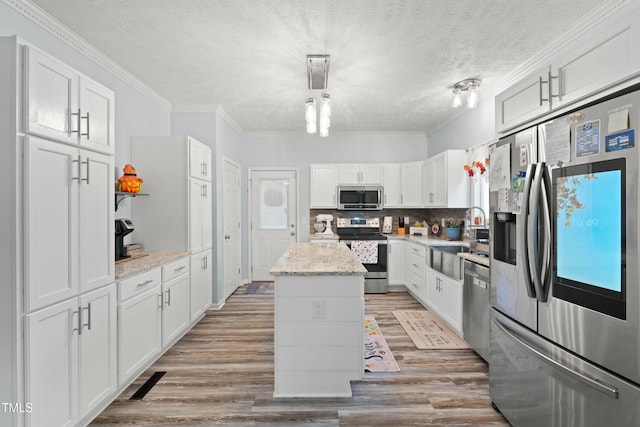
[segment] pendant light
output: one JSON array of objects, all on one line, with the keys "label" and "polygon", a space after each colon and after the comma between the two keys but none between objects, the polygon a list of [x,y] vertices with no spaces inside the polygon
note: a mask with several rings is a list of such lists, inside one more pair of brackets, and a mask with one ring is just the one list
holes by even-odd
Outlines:
[{"label": "pendant light", "polygon": [[[307,55],[307,66],[308,86],[310,91],[317,90],[326,90],[328,81],[329,55]],[[330,96],[327,92],[323,92],[320,97],[319,120],[320,136],[327,137],[329,133],[331,111]],[[307,129],[307,133],[312,134],[317,132],[317,118],[316,99],[312,96],[305,101],[305,113]]]},{"label": "pendant light", "polygon": [[471,109],[476,107],[478,101],[479,91],[478,89],[480,85],[481,81],[480,79],[465,79],[453,85],[453,93],[452,108],[457,108],[462,105],[461,96],[461,92],[467,92],[467,108]]}]

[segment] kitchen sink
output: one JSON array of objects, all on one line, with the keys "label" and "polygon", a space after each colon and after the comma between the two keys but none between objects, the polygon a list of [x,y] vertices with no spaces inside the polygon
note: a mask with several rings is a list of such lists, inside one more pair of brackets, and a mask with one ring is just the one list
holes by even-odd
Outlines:
[{"label": "kitchen sink", "polygon": [[433,269],[447,276],[456,280],[463,280],[463,260],[456,254],[463,252],[470,253],[471,249],[467,246],[459,245],[436,245],[428,247],[427,261],[427,265]]}]

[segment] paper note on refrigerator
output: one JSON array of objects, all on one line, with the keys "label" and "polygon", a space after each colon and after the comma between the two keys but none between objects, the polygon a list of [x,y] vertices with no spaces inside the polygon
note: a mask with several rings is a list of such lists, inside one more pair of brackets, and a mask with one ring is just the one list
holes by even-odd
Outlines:
[{"label": "paper note on refrigerator", "polygon": [[566,120],[558,119],[543,125],[544,135],[545,135],[544,144],[544,151],[547,165],[555,166],[559,164],[559,162],[566,163],[570,162],[571,158],[570,139],[570,125]]},{"label": "paper note on refrigerator", "polygon": [[506,144],[497,148],[490,154],[490,191],[497,191],[501,189],[510,189],[510,176],[511,172],[510,169],[510,144]]},{"label": "paper note on refrigerator", "polygon": [[624,130],[629,129],[629,113],[628,109],[624,109],[609,114],[608,129],[609,134]]}]

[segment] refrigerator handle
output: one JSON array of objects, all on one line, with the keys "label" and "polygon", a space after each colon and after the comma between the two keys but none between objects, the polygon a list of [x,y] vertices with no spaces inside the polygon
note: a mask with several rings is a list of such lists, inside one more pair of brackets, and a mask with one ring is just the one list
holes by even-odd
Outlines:
[{"label": "refrigerator handle", "polygon": [[532,181],[530,194],[529,207],[527,214],[527,255],[526,262],[528,262],[531,280],[535,290],[535,296],[539,301],[543,293],[542,284],[541,269],[539,253],[541,240],[539,229],[537,235],[535,232],[540,220],[539,218],[540,210],[540,201],[544,163],[540,163],[536,165],[535,174]]},{"label": "refrigerator handle", "polygon": [[535,348],[520,337],[506,325],[501,322],[497,319],[494,319],[495,326],[511,339],[542,360],[549,365],[590,387],[595,389],[603,393],[609,397],[615,399],[619,399],[619,391],[617,388],[605,383],[597,378],[592,378],[567,366],[547,355]]},{"label": "refrigerator handle", "polygon": [[536,298],[536,292],[531,279],[532,275],[528,261],[529,257],[528,240],[533,237],[529,232],[528,224],[531,189],[531,185],[533,178],[536,165],[534,164],[529,164],[526,171],[521,210],[521,217],[524,224],[520,229],[521,235],[517,236],[518,245],[517,250],[522,256],[523,264],[522,269],[524,276],[524,282],[526,287],[527,295],[531,298]]},{"label": "refrigerator handle", "polygon": [[541,263],[541,284],[542,292],[536,296],[539,302],[547,302],[551,284],[551,247],[552,243],[551,238],[551,213],[550,209],[551,181],[549,175],[549,171],[545,163],[541,163],[540,166],[542,168],[541,193],[541,203],[542,225],[543,228],[540,242],[542,246],[543,251]]}]

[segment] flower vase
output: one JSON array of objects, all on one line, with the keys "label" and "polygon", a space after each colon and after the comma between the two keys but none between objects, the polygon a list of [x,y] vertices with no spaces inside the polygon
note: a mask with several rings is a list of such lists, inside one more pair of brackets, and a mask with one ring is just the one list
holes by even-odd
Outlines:
[{"label": "flower vase", "polygon": [[447,226],[446,231],[446,236],[448,240],[459,240],[461,239],[462,229],[460,228],[448,228]]}]

